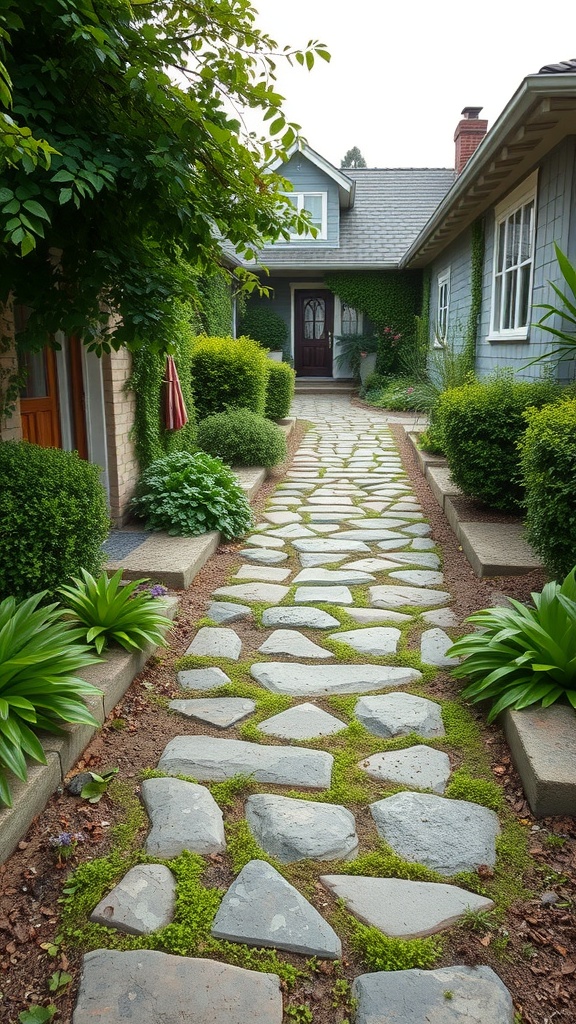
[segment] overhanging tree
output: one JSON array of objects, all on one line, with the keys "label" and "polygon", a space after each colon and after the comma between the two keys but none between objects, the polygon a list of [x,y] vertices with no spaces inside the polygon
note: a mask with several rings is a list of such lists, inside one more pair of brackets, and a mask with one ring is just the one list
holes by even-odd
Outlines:
[{"label": "overhanging tree", "polygon": [[367,164],[359,148],[355,146],[347,151],[341,162],[341,168],[366,168]]},{"label": "overhanging tree", "polygon": [[[16,301],[34,309],[26,331],[28,343],[42,343],[57,330],[78,334],[97,351],[145,342],[160,350],[169,345],[173,298],[195,299],[194,277],[222,263],[223,238],[241,257],[250,258],[266,239],[287,235],[291,221],[304,225],[281,194],[287,183],[264,167],[292,145],[299,126],[286,122],[275,86],[275,66],[279,56],[311,68],[317,56],[330,59],[323,45],[312,40],[303,51],[282,48],[255,26],[256,12],[247,0],[5,0],[0,17],[0,214],[0,302],[12,293]],[[246,129],[244,114],[249,108],[259,110],[269,129],[267,138]],[[110,331],[110,312],[115,313],[115,329]]]}]

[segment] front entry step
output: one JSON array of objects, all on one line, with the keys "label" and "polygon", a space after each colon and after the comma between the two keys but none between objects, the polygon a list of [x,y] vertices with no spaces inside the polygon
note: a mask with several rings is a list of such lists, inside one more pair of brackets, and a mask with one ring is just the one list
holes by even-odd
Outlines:
[{"label": "front entry step", "polygon": [[295,389],[297,395],[308,394],[329,395],[331,394],[344,395],[353,393],[357,389],[354,381],[350,379],[341,379],[318,377],[303,377],[296,377],[296,385]]}]

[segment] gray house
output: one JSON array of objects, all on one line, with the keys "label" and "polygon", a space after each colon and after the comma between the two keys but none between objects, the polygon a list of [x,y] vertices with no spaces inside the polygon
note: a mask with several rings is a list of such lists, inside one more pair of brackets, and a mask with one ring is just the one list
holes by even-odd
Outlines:
[{"label": "gray house", "polygon": [[419,274],[430,282],[430,345],[463,345],[465,338],[475,337],[477,370],[482,376],[497,367],[511,366],[526,377],[541,372],[525,365],[554,347],[549,335],[531,324],[542,315],[534,306],[554,299],[550,281],[561,283],[553,243],[576,262],[576,62],[570,61],[526,78],[489,132],[478,107],[466,107],[455,133],[455,169],[337,169],[309,147],[294,148],[287,163],[276,168],[293,183],[292,202],[309,212],[318,236],[297,237],[268,246],[260,253],[259,262],[270,270],[271,299],[250,300],[270,305],[285,321],[298,376],[347,377],[349,369],[338,360],[338,336],[366,331],[366,315],[338,295],[337,277],[374,272],[374,288],[390,274]]}]

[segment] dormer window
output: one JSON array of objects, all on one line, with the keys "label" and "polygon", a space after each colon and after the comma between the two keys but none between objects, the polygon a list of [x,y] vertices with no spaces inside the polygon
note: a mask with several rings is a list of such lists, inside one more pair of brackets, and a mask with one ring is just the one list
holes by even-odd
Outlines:
[{"label": "dormer window", "polygon": [[285,195],[299,212],[306,211],[309,215],[311,223],[318,230],[315,238],[310,232],[300,235],[296,232],[291,232],[290,239],[311,242],[318,240],[326,240],[327,236],[327,192],[292,192]]}]

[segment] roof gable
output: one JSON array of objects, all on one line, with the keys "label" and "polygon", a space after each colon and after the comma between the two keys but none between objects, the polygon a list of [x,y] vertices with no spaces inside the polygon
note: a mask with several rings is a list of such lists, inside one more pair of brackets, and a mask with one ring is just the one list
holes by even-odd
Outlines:
[{"label": "roof gable", "polygon": [[333,180],[338,188],[340,204],[341,209],[347,209],[352,207],[354,203],[355,187],[355,182],[305,143],[297,142],[292,145],[288,151],[285,160],[279,159],[270,165],[270,169],[278,172],[295,155],[299,153],[306,159]]}]

